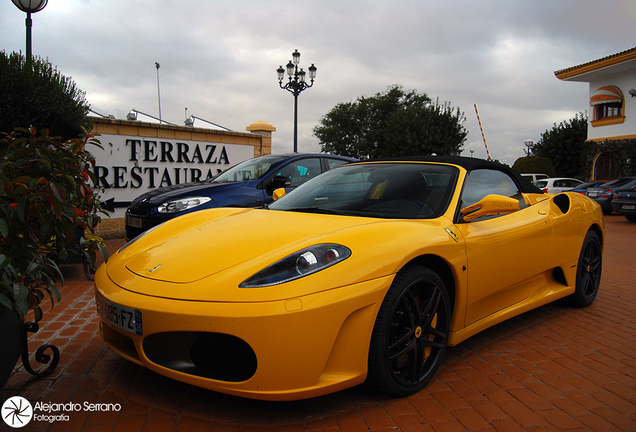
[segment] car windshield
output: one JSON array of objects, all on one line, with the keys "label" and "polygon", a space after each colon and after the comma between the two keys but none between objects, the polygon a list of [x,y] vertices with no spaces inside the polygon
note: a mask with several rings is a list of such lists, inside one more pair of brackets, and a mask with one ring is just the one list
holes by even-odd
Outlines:
[{"label": "car windshield", "polygon": [[459,169],[448,165],[428,163],[366,163],[343,166],[329,171],[309,181],[271,205],[271,209],[276,210],[309,212],[383,218],[432,218],[440,216],[447,208],[455,186]]},{"label": "car windshield", "polygon": [[245,161],[238,164],[221,173],[212,180],[213,183],[228,182],[243,182],[260,178],[269,172],[272,166],[288,158],[281,156],[264,156]]}]

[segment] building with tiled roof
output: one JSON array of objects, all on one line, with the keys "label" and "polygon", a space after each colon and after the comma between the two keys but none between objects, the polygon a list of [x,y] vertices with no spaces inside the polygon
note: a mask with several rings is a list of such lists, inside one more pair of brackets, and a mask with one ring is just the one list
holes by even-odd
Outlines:
[{"label": "building with tiled roof", "polygon": [[[592,61],[555,72],[557,78],[564,81],[583,82],[589,83],[588,132],[588,140],[599,143],[616,142],[620,141],[622,145],[636,148],[636,47],[625,51]],[[606,149],[602,149],[594,156],[590,173],[592,179],[612,179],[623,173],[619,172],[619,167],[625,167],[625,162],[616,160],[616,156]]]}]

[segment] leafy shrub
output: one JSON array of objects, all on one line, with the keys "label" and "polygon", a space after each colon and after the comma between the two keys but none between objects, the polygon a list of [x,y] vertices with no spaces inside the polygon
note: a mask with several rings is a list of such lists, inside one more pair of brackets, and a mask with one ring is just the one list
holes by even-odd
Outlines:
[{"label": "leafy shrub", "polygon": [[[94,158],[85,148],[86,144],[100,145],[99,141],[85,133],[86,138],[65,141],[60,138],[49,136],[46,129],[38,136],[35,129],[18,129],[0,139],[0,304],[4,307],[15,310],[22,319],[33,308],[36,322],[42,318],[41,303],[47,293],[53,304],[61,299],[56,282],[63,282],[63,277],[56,259],[65,260],[71,252],[85,257],[89,265],[94,265],[97,249],[106,257],[106,251],[98,237],[83,235],[86,229],[92,233],[100,219],[101,203],[94,193],[92,185],[96,184],[94,175],[90,169],[94,163]],[[79,245],[73,242],[79,237]]]},{"label": "leafy shrub", "polygon": [[8,54],[4,51],[0,51],[0,132],[9,132],[19,127],[34,127],[39,130],[48,128],[53,136],[61,136],[67,138],[74,138],[82,136],[83,128],[90,130],[86,116],[89,110],[89,105],[85,99],[85,93],[77,88],[71,78],[63,75],[46,60],[36,57],[28,63],[24,56],[18,53]]}]

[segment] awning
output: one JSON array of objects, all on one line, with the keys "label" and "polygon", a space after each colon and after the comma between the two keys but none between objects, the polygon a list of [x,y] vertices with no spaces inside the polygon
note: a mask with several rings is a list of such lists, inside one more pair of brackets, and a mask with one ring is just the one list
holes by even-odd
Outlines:
[{"label": "awning", "polygon": [[606,103],[620,103],[623,99],[623,95],[621,91],[618,87],[614,86],[603,86],[593,93],[590,99],[590,105],[594,105]]}]

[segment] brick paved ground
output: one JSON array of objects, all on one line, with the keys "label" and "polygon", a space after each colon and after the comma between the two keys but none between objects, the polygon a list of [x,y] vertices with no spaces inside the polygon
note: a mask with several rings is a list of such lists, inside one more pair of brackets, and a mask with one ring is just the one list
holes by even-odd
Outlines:
[{"label": "brick paved ground", "polygon": [[[69,422],[32,422],[22,429],[32,431],[227,431],[465,431],[636,431],[636,278],[635,265],[636,225],[619,216],[608,216],[602,288],[595,303],[586,309],[573,309],[558,303],[545,306],[492,328],[449,350],[437,377],[425,390],[409,398],[392,399],[361,386],[327,396],[299,402],[262,402],[222,395],[170,380],[122,359],[105,347],[97,333],[97,324],[91,283],[84,278],[80,266],[66,266],[67,282],[62,292],[63,300],[45,315],[40,331],[30,338],[30,351],[49,341],[62,349],[61,362],[53,376],[35,380],[20,368],[16,371],[0,397],[1,402],[14,395],[20,395],[32,402],[121,403],[121,412],[98,413],[82,412],[69,414]],[[114,251],[123,241],[109,241],[109,249]],[[0,421],[0,431],[10,429]]]}]

